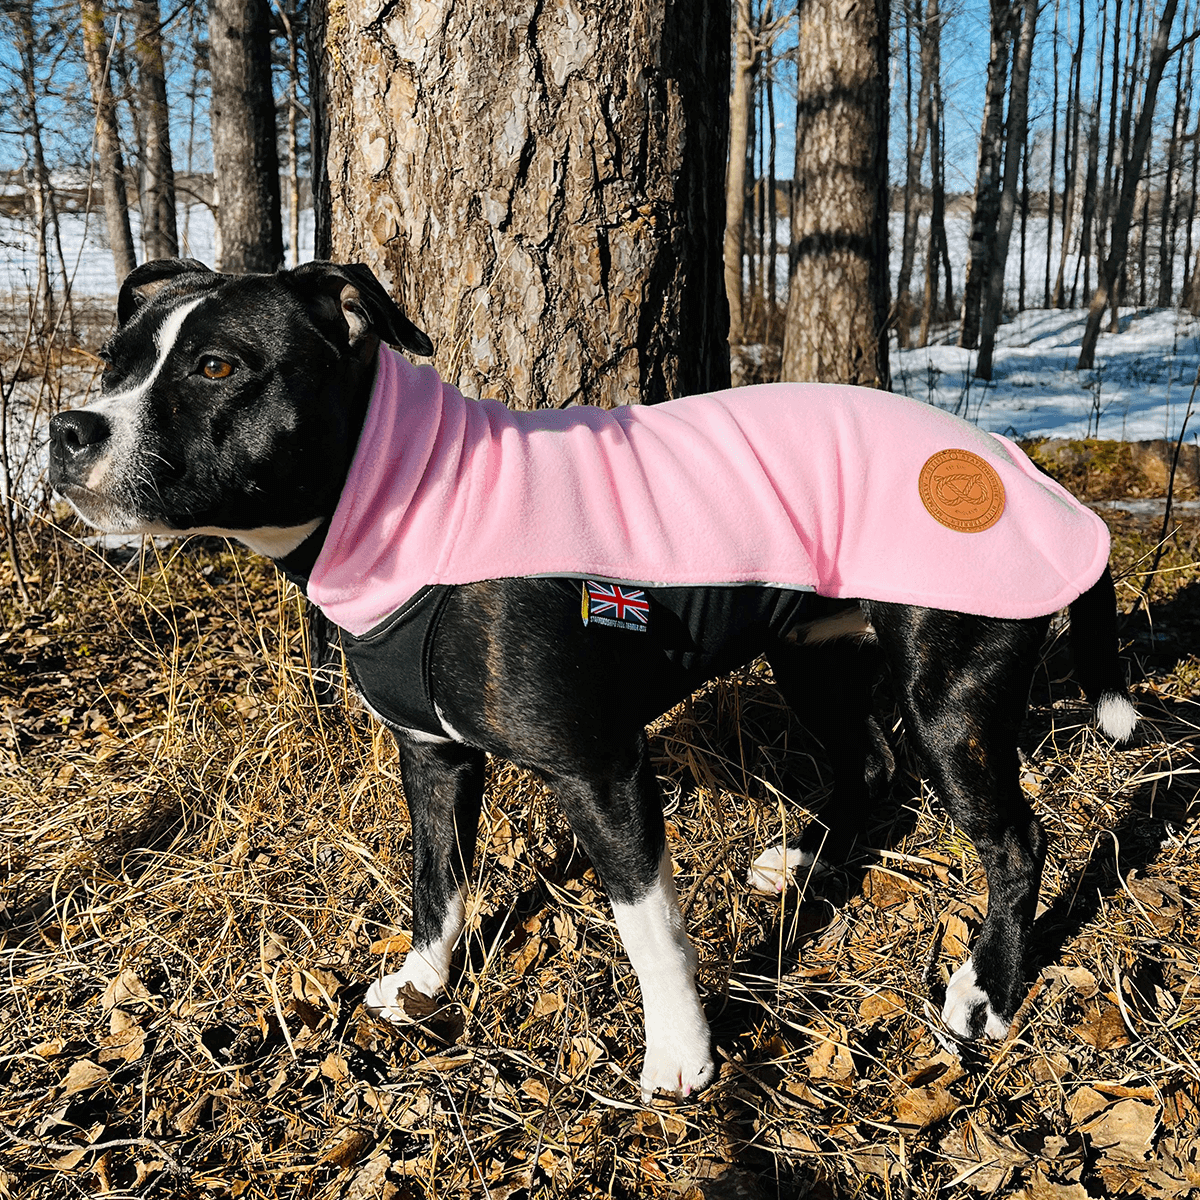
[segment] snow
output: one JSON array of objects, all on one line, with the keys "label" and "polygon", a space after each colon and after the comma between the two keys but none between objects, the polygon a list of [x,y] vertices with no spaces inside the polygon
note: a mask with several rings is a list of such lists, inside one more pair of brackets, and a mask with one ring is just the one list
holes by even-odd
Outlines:
[{"label": "snow", "polygon": [[[1101,334],[1094,371],[1075,371],[1086,314],[1081,309],[1058,311],[1033,308],[1021,312],[998,331],[993,380],[986,385],[972,378],[975,354],[944,343],[901,352],[893,346],[891,360],[894,389],[964,416],[991,431],[1022,437],[1100,437],[1138,440],[1178,436],[1200,360],[1200,320],[1171,309],[1121,309],[1119,335]],[[115,296],[117,290],[102,214],[68,214],[62,216],[63,247],[76,295]],[[24,220],[0,215],[0,291],[25,290],[36,277],[32,240]],[[181,253],[213,263],[215,235],[211,212],[200,204],[180,210]],[[1044,217],[1030,220],[1027,243],[1027,300],[1040,301],[1043,287],[1046,226]],[[969,221],[967,214],[949,214],[946,221],[957,291],[960,295]],[[1019,243],[1015,231],[1006,272],[1007,299],[1015,304],[1019,272]],[[311,209],[301,213],[301,261],[313,257],[313,223]],[[899,266],[901,217],[893,213],[891,252],[893,281]],[[914,269],[914,287],[922,285],[924,233],[922,229]],[[1188,441],[1200,431],[1200,413],[1188,420]],[[780,255],[780,280],[786,288],[786,255]],[[786,244],[786,221],[780,221],[779,237]],[[950,331],[941,331],[942,340],[952,340]],[[1075,264],[1068,258],[1068,281]]]},{"label": "snow", "polygon": [[[1119,334],[1102,333],[1097,346],[1094,371],[1075,370],[1087,314],[1083,310],[1025,310],[998,330],[992,382],[985,384],[972,378],[976,353],[947,344],[891,353],[894,390],[964,416],[990,431],[1017,437],[1098,437],[1123,440],[1177,438],[1200,365],[1200,321],[1179,310],[1122,308]],[[1188,421],[1188,441],[1200,430],[1200,413]]]}]

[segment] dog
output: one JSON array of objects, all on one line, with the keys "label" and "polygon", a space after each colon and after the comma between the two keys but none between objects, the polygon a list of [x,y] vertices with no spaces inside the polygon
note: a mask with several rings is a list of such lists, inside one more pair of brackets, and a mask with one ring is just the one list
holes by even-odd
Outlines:
[{"label": "dog", "polygon": [[[1017,448],[924,405],[860,389],[755,388],[641,408],[521,414],[463,397],[388,347],[428,356],[434,349],[365,266],[313,263],[271,275],[223,276],[192,260],[158,260],[135,269],[120,289],[117,330],[105,345],[100,399],[50,421],[50,481],[90,526],[113,533],[227,535],[274,559],[340,627],[351,677],[368,708],[395,732],[414,840],[413,945],[400,968],[370,986],[367,1007],[399,1021],[406,989],[431,997],[447,986],[476,840],[486,753],[504,757],[548,779],[604,886],[642,992],[646,1044],[641,1090],[688,1096],[714,1077],[709,1030],[694,980],[696,965],[677,897],[644,726],[708,679],[764,653],[787,703],[827,749],[835,777],[823,855],[847,850],[892,776],[893,757],[871,712],[870,689],[882,662],[926,775],[984,862],[990,896],[986,920],[947,989],[943,1019],[956,1036],[1004,1038],[1023,995],[1026,949],[1047,841],[1019,786],[1017,736],[1051,613],[1069,603],[1074,670],[1103,730],[1117,741],[1131,737],[1137,720],[1118,659],[1115,598],[1104,526],[1030,465]],[[813,862],[811,837],[764,853],[750,872],[755,887],[781,888],[788,863]],[[933,429],[938,453],[910,455],[885,421]],[[803,500],[774,477],[785,467],[817,484]],[[613,499],[605,481],[623,472],[635,476],[632,500]],[[686,480],[657,482],[673,460],[695,460]],[[740,430],[758,422],[767,444],[742,447]],[[606,509],[598,520],[584,514],[593,485]],[[879,478],[894,474],[904,485],[893,499]],[[616,455],[627,444],[643,456],[630,467]],[[708,462],[709,451],[738,459],[733,468]],[[812,537],[805,521],[830,525]]]}]

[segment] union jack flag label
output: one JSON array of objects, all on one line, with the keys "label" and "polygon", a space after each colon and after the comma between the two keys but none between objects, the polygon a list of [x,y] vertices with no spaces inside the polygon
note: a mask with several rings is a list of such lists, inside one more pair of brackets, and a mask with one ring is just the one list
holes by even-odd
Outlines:
[{"label": "union jack flag label", "polygon": [[595,624],[633,631],[646,632],[648,626],[649,606],[645,591],[624,586],[585,580],[582,587],[582,617],[584,625]]}]

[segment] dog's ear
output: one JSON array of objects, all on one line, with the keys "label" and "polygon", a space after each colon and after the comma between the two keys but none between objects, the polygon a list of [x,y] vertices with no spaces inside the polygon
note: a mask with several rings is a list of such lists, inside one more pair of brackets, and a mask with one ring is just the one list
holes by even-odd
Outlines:
[{"label": "dog's ear", "polygon": [[345,264],[319,261],[304,264],[285,273],[309,295],[314,294],[335,302],[346,325],[350,347],[356,346],[372,333],[383,341],[423,356],[433,355],[433,345],[429,338],[410,321],[367,266],[359,263]]},{"label": "dog's ear", "polygon": [[127,275],[121,286],[118,302],[118,325],[123,326],[146,303],[165,286],[182,275],[193,273],[212,275],[212,271],[204,264],[194,259],[167,258],[146,262],[137,267]]}]

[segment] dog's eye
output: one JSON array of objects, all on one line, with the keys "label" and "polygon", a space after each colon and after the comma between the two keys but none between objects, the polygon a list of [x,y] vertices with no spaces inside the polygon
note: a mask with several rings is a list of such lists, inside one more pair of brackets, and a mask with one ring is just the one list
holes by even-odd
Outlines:
[{"label": "dog's eye", "polygon": [[214,380],[224,379],[232,373],[233,369],[232,364],[225,360],[215,356],[208,356],[201,360],[201,372],[206,378]]}]

